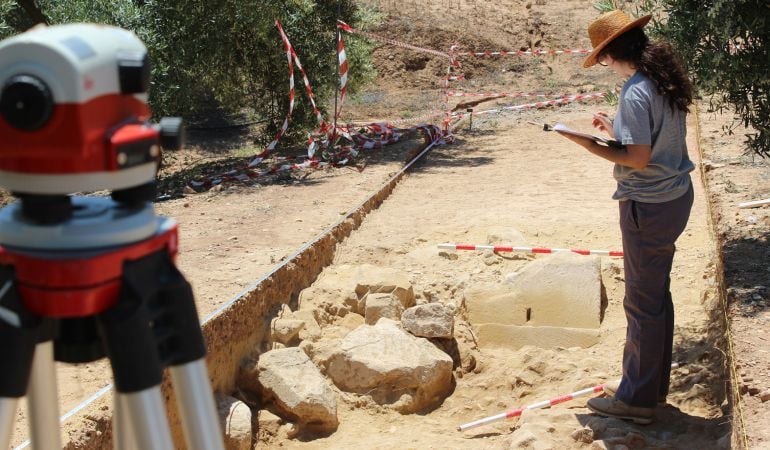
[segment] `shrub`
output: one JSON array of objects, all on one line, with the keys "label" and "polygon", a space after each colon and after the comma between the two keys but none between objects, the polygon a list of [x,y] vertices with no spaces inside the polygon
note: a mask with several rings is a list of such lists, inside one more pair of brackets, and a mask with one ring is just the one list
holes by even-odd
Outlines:
[{"label": "shrub", "polygon": [[700,91],[711,96],[710,110],[719,111],[728,108],[736,112],[736,123],[730,129],[731,134],[740,125],[753,130],[745,133],[747,149],[763,156],[770,155],[770,79],[767,74],[770,57],[770,4],[765,0],[643,0],[640,6],[642,11],[655,14],[653,30],[666,38],[681,51]]},{"label": "shrub", "polygon": [[[132,30],[143,40],[149,51],[153,62],[150,102],[155,115],[179,115],[196,122],[216,111],[218,116],[248,112],[255,118],[270,118],[279,125],[288,107],[288,70],[283,45],[274,24],[276,18],[280,19],[308,74],[318,104],[323,110],[327,104],[318,100],[332,97],[337,82],[336,31],[337,17],[355,26],[364,26],[376,16],[355,6],[354,0],[265,0],[251,1],[229,0],[118,0],[107,2],[100,0],[33,0],[20,1],[0,0],[0,38],[22,31],[41,21],[51,24],[75,22],[95,22],[111,24]],[[372,44],[357,42],[346,49],[351,63],[349,89],[353,90],[374,75],[369,59]],[[305,99],[299,73],[295,70],[295,83],[297,87],[297,106],[293,117],[294,129],[302,125],[312,127],[315,121],[309,102]]]}]

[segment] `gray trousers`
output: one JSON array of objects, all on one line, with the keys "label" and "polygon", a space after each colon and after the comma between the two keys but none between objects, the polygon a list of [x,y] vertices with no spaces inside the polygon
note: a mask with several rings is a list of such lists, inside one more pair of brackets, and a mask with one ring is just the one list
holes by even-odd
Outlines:
[{"label": "gray trousers", "polygon": [[627,331],[623,357],[623,377],[615,397],[627,404],[639,407],[655,407],[658,398],[668,394],[672,356],[674,321],[674,310],[670,289],[670,275],[675,249],[675,242],[686,227],[693,202],[693,189],[691,185],[687,193],[672,201],[661,203],[644,203],[628,200],[619,202],[624,262],[625,288],[624,308],[627,320]]}]

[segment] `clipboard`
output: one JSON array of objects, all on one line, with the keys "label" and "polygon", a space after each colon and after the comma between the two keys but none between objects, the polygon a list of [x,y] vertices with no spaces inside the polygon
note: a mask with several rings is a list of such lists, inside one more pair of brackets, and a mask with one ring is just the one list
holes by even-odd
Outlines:
[{"label": "clipboard", "polygon": [[558,132],[586,138],[598,143],[603,144],[609,147],[620,149],[624,149],[626,147],[619,141],[605,138],[589,134],[576,131],[569,128],[565,125],[561,123],[557,123],[556,125],[552,126],[548,124],[529,121],[528,123],[539,126],[542,126],[543,131],[556,131]]}]

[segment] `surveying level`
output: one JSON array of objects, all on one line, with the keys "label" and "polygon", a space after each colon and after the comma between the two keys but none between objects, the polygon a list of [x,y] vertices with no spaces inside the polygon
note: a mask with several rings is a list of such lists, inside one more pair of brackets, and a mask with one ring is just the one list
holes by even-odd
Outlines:
[{"label": "surveying level", "polygon": [[[37,28],[0,42],[0,187],[10,190],[18,201],[0,210],[0,361],[0,448],[9,448],[18,399],[28,395],[30,434],[34,449],[62,449],[54,365],[53,361],[81,363],[109,357],[115,382],[113,436],[117,449],[173,449],[173,445],[160,388],[163,368],[170,368],[187,446],[192,449],[223,449],[223,442],[205,363],[205,347],[190,286],[173,263],[178,250],[176,221],[155,215],[152,203],[162,148],[173,149],[182,146],[183,132],[180,118],[166,118],[152,125],[147,101],[151,70],[146,48],[133,33],[111,26],[75,24]],[[110,190],[110,198],[74,194],[97,190]]]}]

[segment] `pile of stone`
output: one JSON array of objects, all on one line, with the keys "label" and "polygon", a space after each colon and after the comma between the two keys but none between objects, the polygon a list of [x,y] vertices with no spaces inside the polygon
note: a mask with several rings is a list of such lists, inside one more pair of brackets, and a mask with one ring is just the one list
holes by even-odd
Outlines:
[{"label": "pile of stone", "polygon": [[[339,395],[355,395],[405,414],[428,411],[440,405],[454,387],[453,370],[457,363],[442,348],[441,341],[453,341],[455,308],[439,303],[416,304],[414,292],[406,274],[396,269],[363,265],[329,267],[314,285],[301,293],[298,308],[292,311],[286,304],[271,323],[271,349],[241,367],[239,389],[263,407],[259,414],[270,418],[265,425],[284,437],[292,437],[301,433],[322,435],[334,432],[338,426],[337,404]],[[224,400],[230,411],[244,410],[232,401]],[[283,428],[273,422],[276,415],[287,425]],[[227,429],[241,429],[226,424]]]}]

